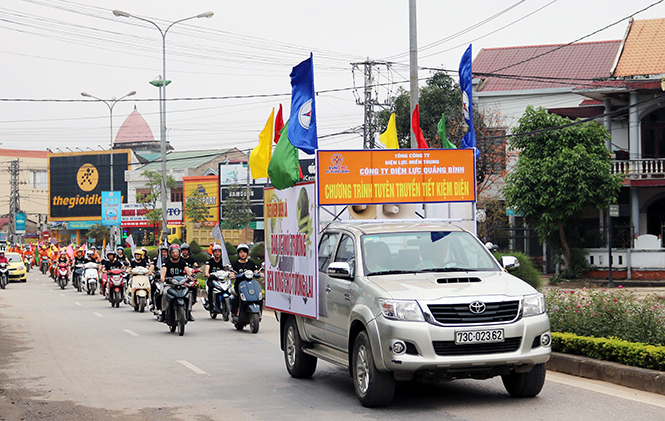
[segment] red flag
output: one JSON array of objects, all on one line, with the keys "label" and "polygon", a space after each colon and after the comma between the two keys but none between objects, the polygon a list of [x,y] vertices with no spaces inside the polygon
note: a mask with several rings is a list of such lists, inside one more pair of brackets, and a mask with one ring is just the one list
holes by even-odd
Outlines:
[{"label": "red flag", "polygon": [[418,149],[428,149],[429,147],[427,143],[424,138],[420,125],[419,108],[419,104],[416,104],[412,117],[412,129],[415,134],[417,142]]},{"label": "red flag", "polygon": [[282,114],[282,106],[280,103],[278,112],[275,119],[274,142],[276,145],[278,142],[280,137],[281,131],[284,126],[284,124]]}]

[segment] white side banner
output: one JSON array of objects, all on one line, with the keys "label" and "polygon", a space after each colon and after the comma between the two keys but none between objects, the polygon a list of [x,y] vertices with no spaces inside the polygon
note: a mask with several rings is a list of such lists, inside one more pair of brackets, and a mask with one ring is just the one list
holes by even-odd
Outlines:
[{"label": "white side banner", "polygon": [[297,184],[291,188],[280,190],[273,188],[266,189],[264,195],[265,235],[265,275],[266,307],[312,318],[318,318],[318,291],[317,247],[316,195],[315,184],[311,182]]}]

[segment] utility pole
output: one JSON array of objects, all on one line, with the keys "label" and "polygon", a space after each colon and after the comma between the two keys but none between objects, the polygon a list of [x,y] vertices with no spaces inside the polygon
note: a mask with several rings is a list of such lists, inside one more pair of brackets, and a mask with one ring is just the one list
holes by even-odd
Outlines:
[{"label": "utility pole", "polygon": [[16,213],[20,212],[19,178],[20,162],[17,158],[17,160],[10,161],[9,171],[10,175],[10,187],[9,210],[9,225],[10,235],[9,240],[12,242],[16,242],[16,229],[15,225],[16,221]]},{"label": "utility pole", "polygon": [[364,92],[363,99],[357,98],[356,103],[364,107],[363,144],[363,149],[375,149],[375,144],[374,108],[374,105],[384,105],[379,103],[376,97],[373,97],[374,80],[373,71],[373,67],[378,66],[384,66],[389,67],[391,63],[385,62],[372,61],[368,58],[365,62],[355,63],[351,63],[354,69],[358,68],[363,65],[364,83]]},{"label": "utility pole", "polygon": [[[418,61],[417,38],[417,25],[416,0],[409,0],[409,40],[410,62],[410,110],[409,121],[413,121],[411,117],[419,100],[418,79]],[[413,128],[410,131],[411,149],[417,149],[417,142]]]}]

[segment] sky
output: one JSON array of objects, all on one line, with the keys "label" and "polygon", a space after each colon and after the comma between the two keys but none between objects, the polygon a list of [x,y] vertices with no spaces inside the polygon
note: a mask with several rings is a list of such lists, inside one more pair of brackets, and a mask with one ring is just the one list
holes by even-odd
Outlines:
[{"label": "sky", "polygon": [[[319,145],[321,149],[362,149],[363,107],[355,102],[362,93],[362,68],[354,70],[352,65],[369,59],[391,63],[390,67],[377,66],[378,101],[384,101],[401,87],[409,90],[409,23],[408,0],[252,0],[244,1],[198,0],[181,1],[169,0],[1,0],[0,13],[0,148],[62,151],[108,149],[110,140],[109,109],[103,103],[81,97],[81,91],[109,101],[136,90],[136,94],[117,103],[113,110],[113,135],[135,107],[149,124],[156,140],[160,139],[158,89],[148,83],[162,74],[162,39],[156,27],[138,19],[114,16],[111,10],[118,9],[152,21],[164,29],[173,22],[212,10],[214,17],[194,19],[174,25],[166,35],[166,77],[173,82],[167,87],[167,139],[176,150],[198,150],[237,147],[243,151],[258,145],[258,137],[272,109],[282,103],[286,120],[290,111],[290,69],[313,53]],[[658,2],[635,19],[665,18],[665,2],[654,0],[535,0],[473,1],[417,0],[417,30],[421,86],[432,69],[447,69],[455,79],[462,53],[472,43],[474,58],[482,48],[568,43],[580,39]],[[625,20],[582,41],[622,39],[629,21]]]}]

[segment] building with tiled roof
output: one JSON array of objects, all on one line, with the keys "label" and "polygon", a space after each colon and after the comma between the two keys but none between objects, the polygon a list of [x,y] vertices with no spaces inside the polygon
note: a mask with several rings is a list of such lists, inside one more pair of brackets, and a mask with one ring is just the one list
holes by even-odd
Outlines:
[{"label": "building with tiled roof", "polygon": [[[154,138],[152,131],[147,123],[135,106],[133,111],[125,120],[117,132],[114,142],[114,148],[132,149],[142,163],[149,162],[157,156],[160,156],[160,140]],[[167,140],[166,144],[167,152],[174,149]]]}]

